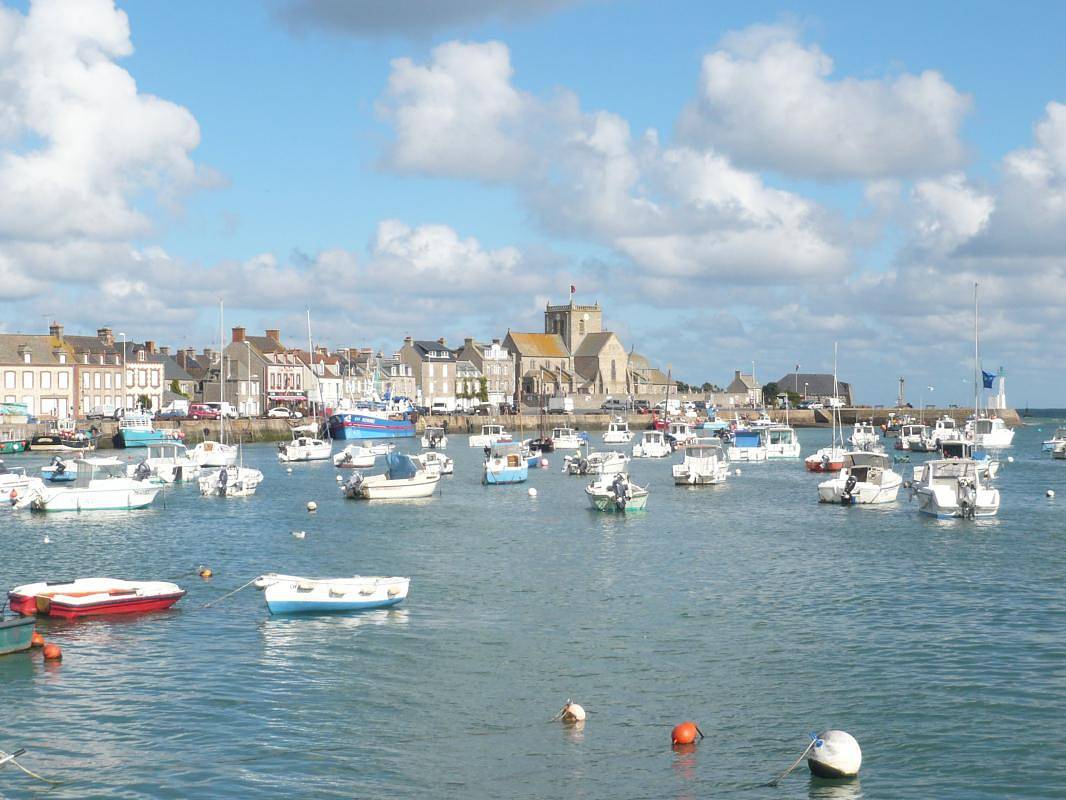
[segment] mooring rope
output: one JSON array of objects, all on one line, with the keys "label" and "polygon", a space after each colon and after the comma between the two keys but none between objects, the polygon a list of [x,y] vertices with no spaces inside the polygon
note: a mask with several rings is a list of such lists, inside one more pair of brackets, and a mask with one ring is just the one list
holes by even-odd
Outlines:
[{"label": "mooring rope", "polygon": [[253,584],[260,576],[256,576],[241,586],[229,592],[218,598],[200,606],[200,609],[205,609],[214,605],[222,601]]},{"label": "mooring rope", "polygon": [[811,741],[797,759],[782,773],[765,785],[771,787],[775,787],[797,767],[808,754],[815,745],[819,741],[817,735],[812,735]]},{"label": "mooring rope", "polygon": [[24,766],[17,761],[17,757],[23,754],[25,750],[21,749],[10,755],[0,750],[0,769],[8,763],[12,764],[26,774],[42,782],[54,785],[61,785],[64,781],[50,779],[40,775]]}]

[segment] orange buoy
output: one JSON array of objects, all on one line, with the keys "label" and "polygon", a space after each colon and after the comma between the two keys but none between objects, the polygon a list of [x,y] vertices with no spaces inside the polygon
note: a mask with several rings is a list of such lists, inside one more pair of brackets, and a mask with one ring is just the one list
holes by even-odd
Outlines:
[{"label": "orange buoy", "polygon": [[206,567],[202,567],[198,573],[200,577],[204,579],[208,579],[212,577],[213,573],[211,569]]},{"label": "orange buoy", "polygon": [[31,647],[43,647],[45,643],[43,636],[38,632],[34,631],[31,638]]},{"label": "orange buoy", "polygon": [[59,646],[54,644],[45,644],[43,648],[43,655],[46,660],[62,660],[62,652]]},{"label": "orange buoy", "polygon": [[702,732],[694,722],[688,721],[679,724],[673,728],[671,736],[673,745],[689,745],[694,743],[698,737],[703,738]]}]

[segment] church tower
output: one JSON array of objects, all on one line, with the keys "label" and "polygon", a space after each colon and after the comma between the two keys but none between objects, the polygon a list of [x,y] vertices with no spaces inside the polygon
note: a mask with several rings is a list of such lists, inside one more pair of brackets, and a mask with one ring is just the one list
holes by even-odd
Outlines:
[{"label": "church tower", "polygon": [[572,294],[570,302],[564,305],[555,305],[547,304],[544,317],[546,334],[556,333],[561,336],[571,356],[577,351],[587,334],[602,332],[602,311],[598,302],[593,305],[575,305]]}]

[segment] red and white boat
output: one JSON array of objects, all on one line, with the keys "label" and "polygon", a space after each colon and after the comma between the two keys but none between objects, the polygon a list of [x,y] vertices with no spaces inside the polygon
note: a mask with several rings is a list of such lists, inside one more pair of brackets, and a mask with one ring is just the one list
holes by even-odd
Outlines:
[{"label": "red and white boat", "polygon": [[85,578],[67,582],[40,582],[17,587],[9,591],[8,598],[11,611],[26,615],[36,614],[67,618],[95,615],[149,612],[169,608],[187,593],[174,583],[155,581],[129,581],[107,578]]},{"label": "red and white boat", "polygon": [[833,446],[822,448],[805,458],[805,464],[808,471],[819,473],[839,472],[843,467],[846,454],[850,452],[840,447]]}]

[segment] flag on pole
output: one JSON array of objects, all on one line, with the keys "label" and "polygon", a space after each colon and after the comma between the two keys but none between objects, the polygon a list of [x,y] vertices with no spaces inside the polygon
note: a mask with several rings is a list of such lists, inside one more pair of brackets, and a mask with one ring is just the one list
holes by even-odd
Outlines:
[{"label": "flag on pole", "polygon": [[571,284],[570,289],[570,294],[572,295],[576,293],[576,286]]},{"label": "flag on pole", "polygon": [[983,386],[986,389],[992,389],[995,375],[986,371],[982,370],[982,374]]}]

